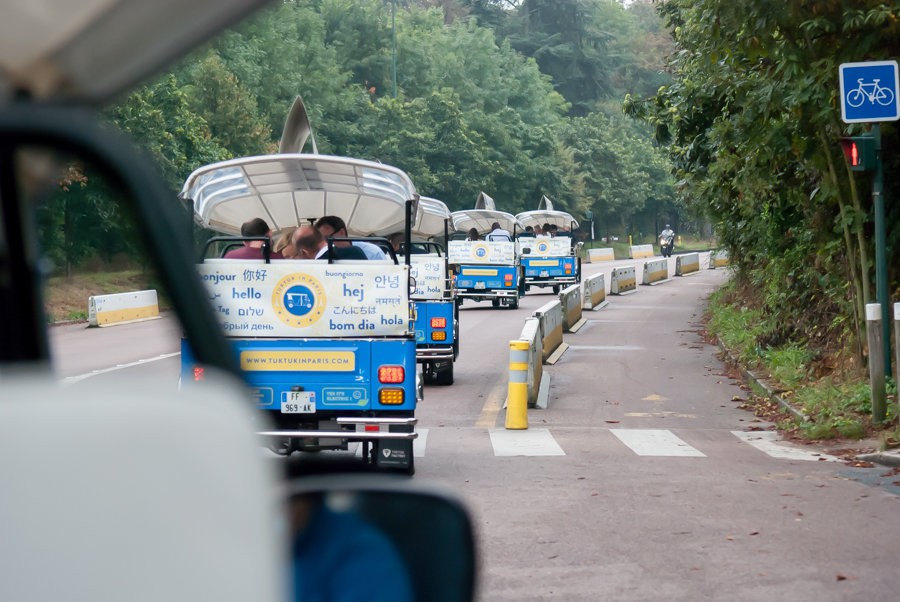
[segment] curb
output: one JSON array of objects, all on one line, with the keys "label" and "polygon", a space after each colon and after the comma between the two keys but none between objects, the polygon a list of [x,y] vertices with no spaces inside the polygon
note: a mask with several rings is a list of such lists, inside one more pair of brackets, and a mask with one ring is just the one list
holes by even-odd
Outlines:
[{"label": "curb", "polygon": [[[743,367],[730,350],[716,337],[716,343],[720,350],[726,355],[729,362],[740,370],[745,381],[752,382],[763,388],[769,398],[776,401],[779,405],[798,419],[806,422],[810,419],[804,414],[791,406],[781,397],[761,378]],[[858,455],[854,457],[855,460],[871,462],[880,465],[894,467],[900,467],[900,449]]]},{"label": "curb", "polygon": [[752,372],[744,368],[731,351],[723,343],[717,336],[716,341],[718,347],[727,357],[729,362],[740,370],[742,376],[745,381],[754,383],[761,387],[769,398],[779,404],[779,406],[791,414],[796,418],[804,422],[808,422],[809,418],[800,411],[793,407],[785,400],[763,379]]},{"label": "curb", "polygon": [[855,457],[856,460],[867,461],[886,466],[896,467],[900,467],[900,451],[896,450],[892,450],[890,451],[878,452],[859,455]]}]

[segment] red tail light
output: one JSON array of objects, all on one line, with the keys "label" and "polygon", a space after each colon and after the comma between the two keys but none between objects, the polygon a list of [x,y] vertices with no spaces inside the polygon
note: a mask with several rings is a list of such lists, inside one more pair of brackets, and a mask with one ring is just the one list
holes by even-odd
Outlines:
[{"label": "red tail light", "polygon": [[437,318],[432,318],[430,322],[432,328],[446,328],[447,322],[446,317],[439,317]]},{"label": "red tail light", "polygon": [[196,382],[200,382],[205,380],[204,368],[200,366],[195,366],[193,369],[193,380]]},{"label": "red tail light", "polygon": [[389,383],[394,384],[403,383],[405,379],[405,369],[401,366],[392,366],[388,365],[379,367],[378,372],[378,378],[380,383]]}]

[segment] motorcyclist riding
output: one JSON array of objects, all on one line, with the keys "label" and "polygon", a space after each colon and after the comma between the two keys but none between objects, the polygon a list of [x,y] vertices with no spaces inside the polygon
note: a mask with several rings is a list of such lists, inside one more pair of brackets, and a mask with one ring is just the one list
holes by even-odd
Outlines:
[{"label": "motorcyclist riding", "polygon": [[670,257],[673,251],[675,234],[668,223],[660,234],[659,239],[661,254],[664,257]]}]

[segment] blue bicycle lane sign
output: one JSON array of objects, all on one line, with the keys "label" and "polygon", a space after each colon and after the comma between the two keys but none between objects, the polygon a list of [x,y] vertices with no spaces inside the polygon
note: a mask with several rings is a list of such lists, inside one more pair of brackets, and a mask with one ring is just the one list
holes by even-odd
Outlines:
[{"label": "blue bicycle lane sign", "polygon": [[844,63],[839,66],[841,105],[842,120],[846,123],[892,121],[900,119],[900,98],[898,78],[898,61],[870,61],[872,62]]}]

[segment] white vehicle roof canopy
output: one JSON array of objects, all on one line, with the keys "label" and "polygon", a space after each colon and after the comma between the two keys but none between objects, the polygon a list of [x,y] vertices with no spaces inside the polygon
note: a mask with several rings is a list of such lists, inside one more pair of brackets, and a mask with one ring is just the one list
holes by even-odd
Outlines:
[{"label": "white vehicle roof canopy", "polygon": [[548,210],[536,210],[523,212],[516,215],[516,219],[524,226],[542,226],[546,223],[553,225],[563,229],[578,228],[579,224],[571,214],[562,211]]},{"label": "white vehicle roof canopy", "polygon": [[511,233],[520,232],[524,229],[523,225],[511,214],[505,212],[477,209],[453,212],[451,215],[453,222],[453,229],[461,232],[465,232],[474,227],[482,234],[492,231],[492,225],[495,221],[504,229]]},{"label": "white vehicle roof canopy", "polygon": [[483,192],[479,192],[474,209],[453,212],[451,215],[454,231],[465,232],[474,227],[481,235],[493,230],[492,225],[496,221],[504,229],[511,233],[523,231],[524,227],[512,214],[497,210],[493,199]]},{"label": "white vehicle roof canopy", "polygon": [[579,225],[572,215],[566,212],[555,210],[552,200],[543,194],[536,211],[528,211],[517,214],[516,217],[525,227],[529,226],[534,227],[546,224],[554,225],[560,228],[568,230],[578,228]]},{"label": "white vehicle roof canopy", "polygon": [[412,232],[413,237],[419,237],[427,240],[444,235],[445,229],[445,220],[449,220],[451,216],[449,209],[446,204],[439,200],[428,197],[420,197],[418,204],[418,208],[414,226]]},{"label": "white vehicle roof canopy", "polygon": [[345,221],[350,235],[385,235],[404,230],[406,201],[418,198],[414,185],[407,174],[398,168],[362,159],[313,154],[277,154],[241,158],[208,165],[195,170],[184,184],[180,197],[193,200],[195,220],[202,226],[226,234],[239,234],[241,224],[255,217],[262,217],[273,230],[296,225],[327,215],[337,215]]}]

